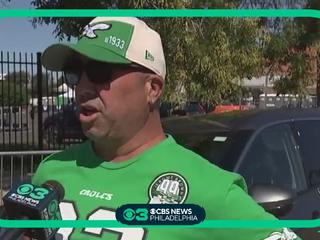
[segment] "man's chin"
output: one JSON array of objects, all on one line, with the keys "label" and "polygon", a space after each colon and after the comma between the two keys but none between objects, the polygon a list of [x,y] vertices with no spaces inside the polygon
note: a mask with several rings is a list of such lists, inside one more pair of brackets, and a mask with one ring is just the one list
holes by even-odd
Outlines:
[{"label": "man's chin", "polygon": [[84,129],[83,127],[83,132],[85,136],[89,139],[93,141],[99,141],[99,140],[104,138],[105,134],[100,130],[99,132],[99,130],[94,128],[95,127],[91,127],[91,128]]}]

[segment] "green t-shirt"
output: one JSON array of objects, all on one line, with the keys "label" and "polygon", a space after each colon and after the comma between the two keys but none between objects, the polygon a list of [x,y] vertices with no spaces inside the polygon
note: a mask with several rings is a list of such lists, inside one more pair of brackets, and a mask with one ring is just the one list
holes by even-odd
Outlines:
[{"label": "green t-shirt", "polygon": [[[196,204],[204,208],[206,213],[206,220],[234,220],[238,219],[257,220],[276,219],[271,215],[267,213],[246,194],[246,186],[243,180],[239,175],[220,169],[198,155],[178,145],[172,137],[168,136],[165,140],[152,147],[130,160],[118,163],[107,162],[95,155],[91,141],[87,141],[81,144],[73,146],[66,150],[52,155],[42,161],[33,179],[33,184],[40,185],[48,180],[55,180],[61,183],[65,190],[65,196],[60,205],[61,214],[63,219],[76,220],[115,220],[115,210],[120,206],[126,204],[143,203],[189,203]],[[185,228],[131,228],[121,229],[117,228],[109,229],[90,228],[82,229],[61,228],[56,235],[56,240],[99,240],[165,240],[234,240],[278,240],[271,234],[285,235],[281,229],[261,229],[253,228],[249,229]],[[282,239],[299,239],[294,237]]]}]

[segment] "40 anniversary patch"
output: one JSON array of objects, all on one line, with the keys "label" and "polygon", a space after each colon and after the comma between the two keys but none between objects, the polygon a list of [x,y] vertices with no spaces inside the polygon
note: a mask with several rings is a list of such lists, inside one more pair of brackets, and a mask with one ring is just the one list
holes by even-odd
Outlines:
[{"label": "40 anniversary patch", "polygon": [[156,204],[157,203],[176,204],[180,204],[185,201],[188,194],[188,185],[185,179],[181,175],[172,172],[168,172],[163,174],[159,176],[153,181],[149,187],[149,193],[150,203]]}]

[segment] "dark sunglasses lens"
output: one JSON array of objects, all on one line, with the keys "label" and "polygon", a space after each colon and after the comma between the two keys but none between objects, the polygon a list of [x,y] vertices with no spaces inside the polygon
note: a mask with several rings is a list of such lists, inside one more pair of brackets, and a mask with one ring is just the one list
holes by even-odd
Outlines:
[{"label": "dark sunglasses lens", "polygon": [[112,75],[112,71],[109,65],[108,65],[104,63],[94,62],[87,64],[86,71],[87,75],[92,82],[96,84],[102,84],[106,83],[111,80],[110,79]]},{"label": "dark sunglasses lens", "polygon": [[75,72],[67,71],[65,71],[64,74],[65,83],[69,86],[74,86],[78,84],[79,82],[79,74]]}]

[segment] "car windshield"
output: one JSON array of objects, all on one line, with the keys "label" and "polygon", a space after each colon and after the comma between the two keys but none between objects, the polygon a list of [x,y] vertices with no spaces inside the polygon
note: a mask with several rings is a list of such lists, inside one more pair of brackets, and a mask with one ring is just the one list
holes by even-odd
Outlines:
[{"label": "car windshield", "polygon": [[201,111],[201,110],[198,104],[197,103],[193,103],[187,106],[187,111],[190,112],[197,112]]},{"label": "car windshield", "polygon": [[206,159],[224,169],[232,171],[236,163],[237,159],[241,153],[241,151],[247,142],[252,131],[246,130],[242,130],[237,132],[226,131],[220,132],[215,132],[207,136],[198,137],[196,136],[190,136],[189,140],[181,145],[183,145],[197,153]]}]

